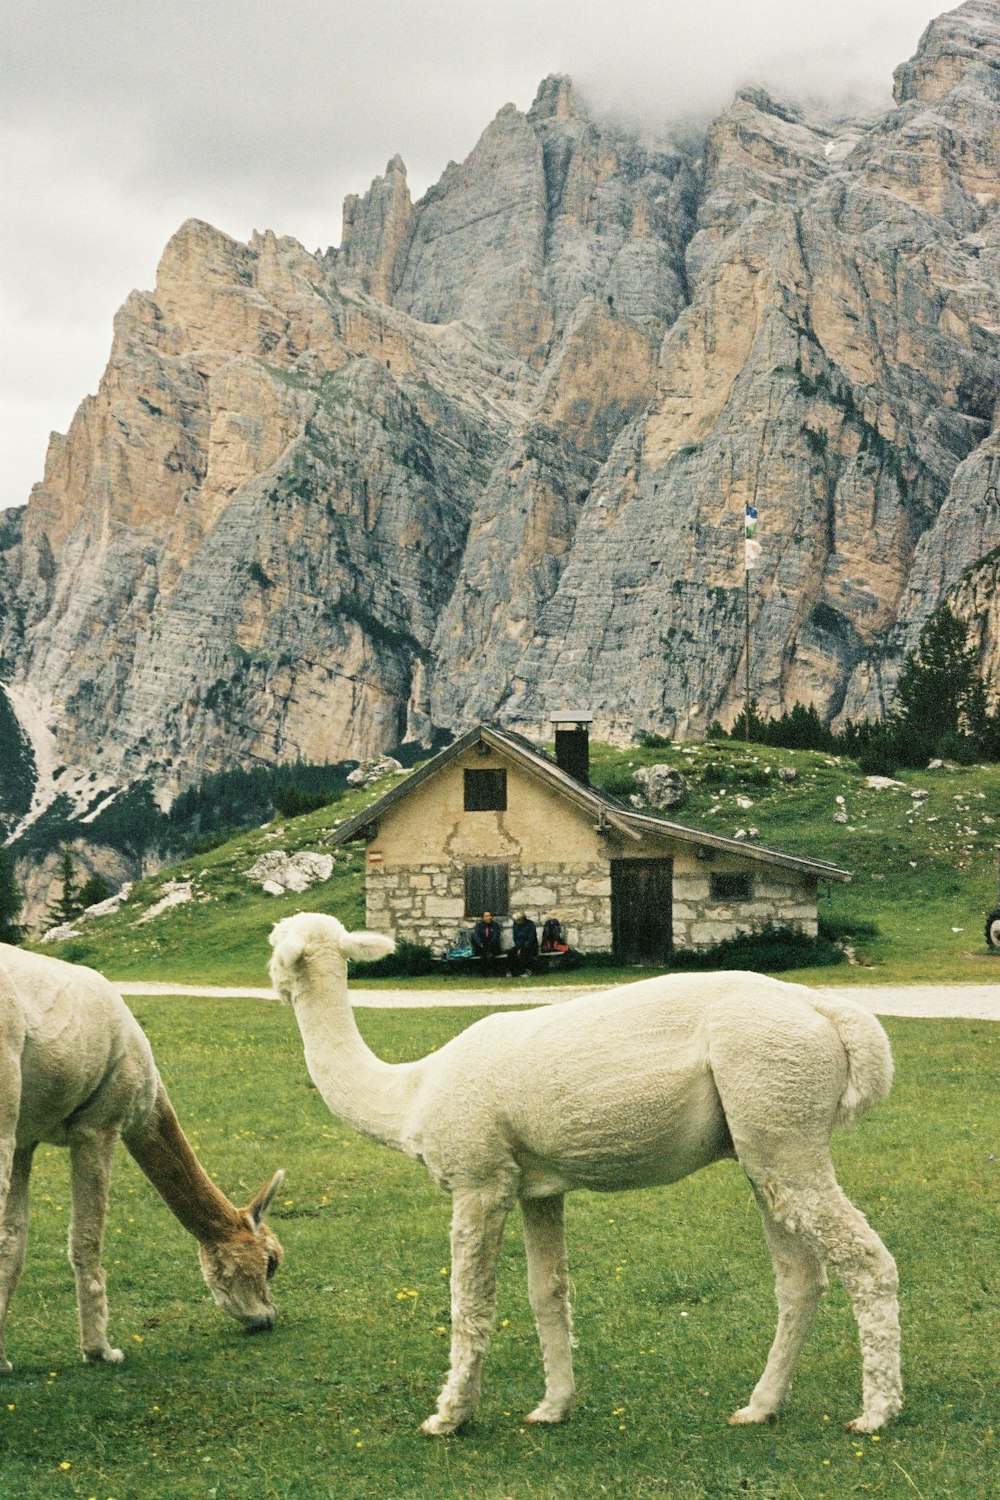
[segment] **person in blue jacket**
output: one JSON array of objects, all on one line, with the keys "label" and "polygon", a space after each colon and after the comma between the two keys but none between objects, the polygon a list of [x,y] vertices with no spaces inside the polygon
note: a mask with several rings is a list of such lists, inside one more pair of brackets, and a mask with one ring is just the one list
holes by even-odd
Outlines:
[{"label": "person in blue jacket", "polygon": [[536,924],[522,912],[515,917],[512,926],[512,948],[507,957],[511,975],[518,975],[530,970],[538,956],[539,948]]}]

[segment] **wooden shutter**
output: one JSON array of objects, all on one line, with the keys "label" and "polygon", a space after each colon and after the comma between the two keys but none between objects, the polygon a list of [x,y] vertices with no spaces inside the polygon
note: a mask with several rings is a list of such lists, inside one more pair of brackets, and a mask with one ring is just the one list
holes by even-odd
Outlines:
[{"label": "wooden shutter", "polygon": [[509,915],[509,865],[505,862],[494,862],[486,864],[467,865],[465,869],[465,916],[480,917],[484,911],[490,911],[494,916],[503,917]]}]

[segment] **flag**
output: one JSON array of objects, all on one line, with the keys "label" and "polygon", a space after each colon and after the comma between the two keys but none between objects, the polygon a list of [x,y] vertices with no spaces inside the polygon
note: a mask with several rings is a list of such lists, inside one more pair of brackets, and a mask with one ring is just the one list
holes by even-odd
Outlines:
[{"label": "flag", "polygon": [[761,554],[761,545],[756,539],[758,513],[755,506],[747,504],[745,508],[745,570],[749,571],[756,567]]}]

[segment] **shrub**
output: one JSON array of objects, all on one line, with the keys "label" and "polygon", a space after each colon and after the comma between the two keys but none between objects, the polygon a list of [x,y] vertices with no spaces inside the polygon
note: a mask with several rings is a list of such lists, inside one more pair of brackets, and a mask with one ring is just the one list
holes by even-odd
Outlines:
[{"label": "shrub", "polygon": [[79,888],[77,896],[82,911],[105,900],[112,894],[111,888],[106,880],[98,874],[92,874]]},{"label": "shrub", "polygon": [[395,951],[374,962],[360,962],[352,965],[352,975],[357,978],[414,977],[438,972],[438,963],[430,949],[425,946],[404,941],[397,942]]},{"label": "shrub", "polygon": [[846,961],[844,952],[834,941],[821,933],[816,939],[796,929],[766,923],[750,932],[726,939],[706,949],[694,951],[680,950],[671,955],[670,968],[685,970],[714,970],[737,969],[759,972],[779,972],[783,970],[816,966],[832,966]]}]

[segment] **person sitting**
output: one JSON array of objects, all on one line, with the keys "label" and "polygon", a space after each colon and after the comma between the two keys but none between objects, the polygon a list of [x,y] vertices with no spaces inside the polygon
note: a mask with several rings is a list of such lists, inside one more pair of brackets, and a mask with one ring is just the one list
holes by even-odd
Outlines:
[{"label": "person sitting", "polygon": [[479,960],[481,970],[485,975],[499,961],[501,954],[501,925],[494,919],[489,911],[484,911],[481,918],[476,922],[472,932],[472,947],[475,955]]},{"label": "person sitting", "polygon": [[569,952],[569,947],[565,941],[562,927],[557,918],[551,917],[543,924],[541,944],[541,953],[564,954]]},{"label": "person sitting", "polygon": [[516,976],[530,970],[539,952],[538,936],[535,924],[523,911],[515,917],[512,924],[512,948],[508,955],[509,972]]}]

